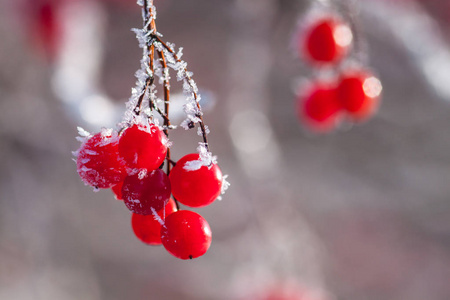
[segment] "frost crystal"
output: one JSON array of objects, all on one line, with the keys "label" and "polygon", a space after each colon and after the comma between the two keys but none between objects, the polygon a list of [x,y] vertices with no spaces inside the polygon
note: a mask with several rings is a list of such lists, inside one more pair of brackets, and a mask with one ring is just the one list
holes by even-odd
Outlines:
[{"label": "frost crystal", "polygon": [[225,194],[225,193],[230,186],[231,184],[227,181],[228,175],[224,175],[222,181],[221,193],[222,195]]},{"label": "frost crystal", "polygon": [[147,169],[141,169],[138,174],[138,178],[141,180],[145,177],[147,176]]},{"label": "frost crystal", "polygon": [[113,129],[109,128],[102,128],[101,133],[102,138],[113,137],[113,134],[116,132]]},{"label": "frost crystal", "polygon": [[85,148],[84,152],[89,155],[98,155],[98,152],[92,150],[86,149]]},{"label": "frost crystal", "polygon": [[82,137],[87,137],[91,135],[88,131],[84,130],[83,128],[78,126],[77,128],[78,132],[78,134]]},{"label": "frost crystal", "polygon": [[224,194],[225,194],[226,190],[230,187],[230,183],[226,180],[228,177],[228,175],[224,175],[222,178],[221,194],[217,199],[217,200],[221,201],[222,200],[222,196],[220,196]]},{"label": "frost crystal", "polygon": [[176,55],[178,58],[178,59],[182,59],[181,58],[183,55],[183,47],[180,47]]},{"label": "frost crystal", "polygon": [[[203,132],[200,126],[199,125],[197,132],[198,135],[201,136],[203,135]],[[211,132],[210,131],[207,125],[204,125],[205,130],[205,134],[207,135]]]},{"label": "frost crystal", "polygon": [[82,127],[78,126],[77,128],[79,136],[76,137],[76,140],[82,143],[86,141],[91,135],[88,131],[84,130]]},{"label": "frost crystal", "polygon": [[217,164],[217,157],[212,155],[212,154],[207,148],[207,144],[200,142],[198,148],[197,146],[197,150],[199,153],[199,160],[187,161],[183,167],[186,171],[194,171],[199,170],[202,166],[206,166],[210,168],[212,164]]},{"label": "frost crystal", "polygon": [[155,209],[152,206],[151,208],[152,214],[155,220],[159,222],[158,223],[162,226],[164,226],[164,222],[157,213]]}]

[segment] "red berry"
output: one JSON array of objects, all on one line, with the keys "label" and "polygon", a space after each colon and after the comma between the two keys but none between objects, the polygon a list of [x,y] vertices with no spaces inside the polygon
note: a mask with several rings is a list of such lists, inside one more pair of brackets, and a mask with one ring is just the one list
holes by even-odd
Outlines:
[{"label": "red berry", "polygon": [[352,34],[350,28],[345,24],[333,17],[330,17],[321,19],[316,22],[309,28],[302,46],[305,56],[313,62],[318,63],[336,63],[345,56],[352,41]]},{"label": "red berry", "polygon": [[320,82],[315,84],[307,91],[306,95],[302,95],[298,100],[298,112],[300,116],[309,127],[314,130],[324,132],[335,128],[340,109],[340,106],[336,98],[336,89],[330,84]]},{"label": "red berry", "polygon": [[104,132],[96,134],[83,143],[78,151],[77,160],[77,170],[80,176],[85,183],[98,188],[109,188],[122,181],[126,174],[125,166],[118,156],[118,144],[117,137],[114,137],[109,133],[105,131]]},{"label": "red berry", "polygon": [[381,82],[375,77],[364,71],[351,71],[342,75],[337,90],[337,94],[338,100],[343,108],[345,109],[350,117],[358,121],[366,119],[372,116],[376,111],[379,105],[380,96],[382,88]]},{"label": "red berry", "polygon": [[201,216],[195,212],[184,210],[180,210],[169,215],[166,219],[164,226],[161,227],[161,237],[162,243],[166,250],[177,258],[184,259],[191,259],[199,257],[206,253],[210,246],[211,242],[211,230],[206,220]]},{"label": "red berry", "polygon": [[119,154],[130,168],[144,168],[151,171],[157,169],[164,161],[167,151],[167,138],[162,130],[161,130],[155,125],[152,124],[148,126],[138,125],[134,125],[124,130],[124,131],[119,140]]},{"label": "red berry", "polygon": [[30,33],[32,34],[37,46],[43,50],[45,55],[52,59],[58,52],[62,36],[62,23],[58,15],[62,5],[61,1],[49,0],[36,0],[34,1],[28,1],[28,9],[30,9],[30,14],[28,17],[30,29]]},{"label": "red berry", "polygon": [[168,177],[162,170],[158,169],[148,173],[144,170],[136,174],[130,175],[126,177],[123,183],[122,192],[123,199],[125,204],[129,210],[137,214],[148,215],[152,214],[152,209],[157,212],[165,206],[169,200],[171,192],[171,185]]},{"label": "red berry", "polygon": [[[160,222],[156,219],[154,215],[142,215],[132,213],[132,228],[136,236],[143,242],[150,245],[161,245],[161,226]],[[164,222],[167,216],[176,211],[176,205],[174,200],[170,199],[165,208],[159,211],[158,214],[159,218]]]},{"label": "red berry", "polygon": [[[186,155],[179,160],[169,175],[172,187],[172,195],[182,204],[192,207],[202,207],[210,204],[221,194],[222,180],[222,174],[220,169],[217,165],[213,163],[209,166],[201,165],[199,158],[199,154],[194,153]],[[200,163],[195,167],[189,167],[192,163],[196,164],[195,162]]]},{"label": "red berry", "polygon": [[123,182],[121,182],[117,184],[112,187],[111,190],[112,190],[114,194],[116,199],[119,200],[123,200],[122,194],[122,190]]}]

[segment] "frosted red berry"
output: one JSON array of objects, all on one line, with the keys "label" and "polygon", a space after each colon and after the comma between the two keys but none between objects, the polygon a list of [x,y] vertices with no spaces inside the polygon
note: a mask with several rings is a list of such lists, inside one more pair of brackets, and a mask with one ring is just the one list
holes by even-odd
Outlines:
[{"label": "frosted red berry", "polygon": [[149,126],[137,125],[136,124],[126,129],[125,129],[120,138],[119,143],[119,154],[130,168],[144,168],[150,170],[156,170],[163,162],[167,152],[167,146],[168,142],[164,132],[155,125],[151,123]]},{"label": "frosted red berry", "polygon": [[343,108],[351,118],[357,121],[362,121],[372,116],[376,111],[378,109],[382,87],[381,82],[373,75],[365,71],[348,71],[342,75],[338,84],[337,93],[338,100]]},{"label": "frosted red berry", "polygon": [[123,183],[122,192],[122,196],[125,204],[130,211],[137,214],[148,215],[152,214],[152,209],[157,212],[165,206],[169,200],[171,192],[171,185],[168,177],[162,170],[158,169],[150,172],[143,170],[137,173],[126,177]]},{"label": "frosted red berry", "polygon": [[165,224],[161,228],[161,239],[163,245],[167,251],[176,257],[184,260],[196,258],[205,254],[209,248],[211,243],[211,230],[209,225],[203,217],[194,212],[186,210],[181,210],[176,212],[175,212],[166,217]]},{"label": "frosted red berry", "polygon": [[326,83],[315,83],[302,95],[298,99],[298,112],[300,117],[306,124],[310,128],[317,131],[328,131],[334,128],[336,124],[340,109],[341,109],[340,105],[336,97],[336,90],[333,85]]},{"label": "frosted red berry", "polygon": [[172,170],[169,176],[171,181],[172,189],[172,193],[176,200],[185,205],[192,207],[202,207],[211,204],[220,195],[223,180],[221,170],[217,165],[213,163],[208,166],[202,164],[199,159],[199,154],[194,153],[186,155],[180,159]]},{"label": "frosted red berry", "polygon": [[326,17],[318,20],[312,24],[306,32],[304,40],[301,41],[302,45],[301,49],[306,57],[310,61],[314,63],[335,63],[342,59],[347,53],[352,40],[352,34],[350,28],[344,23],[333,17]]},{"label": "frosted red berry", "polygon": [[99,188],[110,188],[123,180],[126,175],[125,166],[118,156],[118,146],[117,137],[113,137],[109,132],[105,131],[104,132],[95,134],[82,144],[77,154],[77,170],[79,175],[86,184]]},{"label": "frosted red berry", "polygon": [[[134,234],[143,242],[150,245],[161,245],[161,226],[160,221],[156,219],[154,215],[142,215],[133,213],[131,221]],[[164,222],[167,216],[176,211],[176,205],[174,200],[170,199],[165,208],[161,210],[157,213],[161,221]]]}]

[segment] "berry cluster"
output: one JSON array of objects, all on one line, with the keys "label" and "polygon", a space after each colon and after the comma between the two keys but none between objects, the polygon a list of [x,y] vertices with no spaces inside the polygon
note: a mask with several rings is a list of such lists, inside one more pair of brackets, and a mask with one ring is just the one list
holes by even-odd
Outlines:
[{"label": "berry cluster", "polygon": [[[303,86],[297,101],[297,109],[299,116],[308,127],[316,131],[325,132],[333,130],[343,118],[351,122],[359,122],[367,120],[377,111],[379,104],[382,87],[381,82],[361,63],[356,63],[353,57],[353,67],[349,64],[353,42],[353,32],[348,24],[335,15],[326,15],[315,19],[307,28],[301,32],[298,47],[301,56],[313,66],[318,75],[307,87]],[[324,74],[328,75],[326,79],[322,78]],[[329,77],[330,66],[332,71]]]},{"label": "berry cluster", "polygon": [[[155,20],[156,12],[152,1],[142,1],[144,22],[144,29],[135,31],[145,54],[141,62],[142,68],[137,73],[137,87],[128,103],[123,122],[119,126],[120,130],[104,129],[100,132],[92,135],[79,128],[83,143],[76,153],[78,173],[85,183],[96,188],[106,189],[111,188],[118,200],[122,200],[126,206],[132,213],[132,227],[135,234],[142,242],[151,245],[163,245],[168,252],[180,259],[191,259],[204,255],[211,245],[211,230],[205,219],[197,213],[187,210],[180,210],[179,203],[196,208],[210,205],[229,186],[210,151],[206,136],[209,131],[203,121],[201,108],[199,104],[200,97],[191,73],[187,71],[185,62],[181,60],[181,52],[175,53],[173,46],[163,42],[156,30]],[[187,118],[182,124],[186,129],[194,128],[197,123],[203,139],[198,148],[199,153],[187,154],[176,162],[171,159],[168,132],[176,127],[171,125],[168,112],[170,84],[169,67],[176,70],[178,79],[184,83],[183,87],[187,96],[185,107]],[[158,76],[164,88],[164,100],[158,99],[154,77]],[[165,124],[159,127],[158,115]],[[156,53],[160,59],[155,59]]]}]

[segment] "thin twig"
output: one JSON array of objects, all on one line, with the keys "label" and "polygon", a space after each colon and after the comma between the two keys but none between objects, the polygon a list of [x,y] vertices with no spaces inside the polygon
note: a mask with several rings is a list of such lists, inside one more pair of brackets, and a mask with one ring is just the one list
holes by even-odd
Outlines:
[{"label": "thin twig", "polygon": [[[155,40],[159,42],[173,57],[177,62],[181,62],[181,60],[177,55],[173,49],[171,48],[155,34],[152,34],[151,37]],[[197,106],[197,107],[201,113],[202,110],[198,100],[198,95],[195,91],[194,87],[191,83],[192,78],[189,74],[187,69],[185,68],[184,70],[186,74],[186,79],[184,79],[189,85],[191,87],[193,96]],[[200,114],[196,114],[196,117],[200,119],[199,125],[201,129],[202,133],[203,141],[207,150],[209,151],[209,145],[207,139],[207,134],[202,115],[199,113]]]},{"label": "thin twig", "polygon": [[[142,110],[142,106],[145,95],[150,87],[153,85],[155,77],[154,76],[154,60],[155,48],[152,41],[150,41],[147,46],[147,49],[149,53],[149,63],[150,73],[145,84],[140,97],[134,111],[136,115],[140,114]],[[153,18],[152,14],[148,9],[148,1],[144,0],[143,9],[143,25],[148,27],[144,30],[154,33],[156,32],[156,24],[154,18],[149,22],[150,18]],[[150,5],[153,5],[153,0],[150,0]],[[151,111],[154,107],[149,104]]]},{"label": "thin twig", "polygon": [[[159,57],[161,61],[163,69],[164,83],[164,112],[166,117],[164,120],[164,132],[168,138],[169,135],[168,130],[168,129],[170,125],[169,112],[170,90],[170,82],[168,76],[169,76],[166,58],[163,52],[164,51],[157,51]],[[166,172],[168,176],[170,173],[171,167],[169,163],[167,163],[167,170]],[[168,148],[166,156],[169,161],[170,159],[170,148]]]}]

